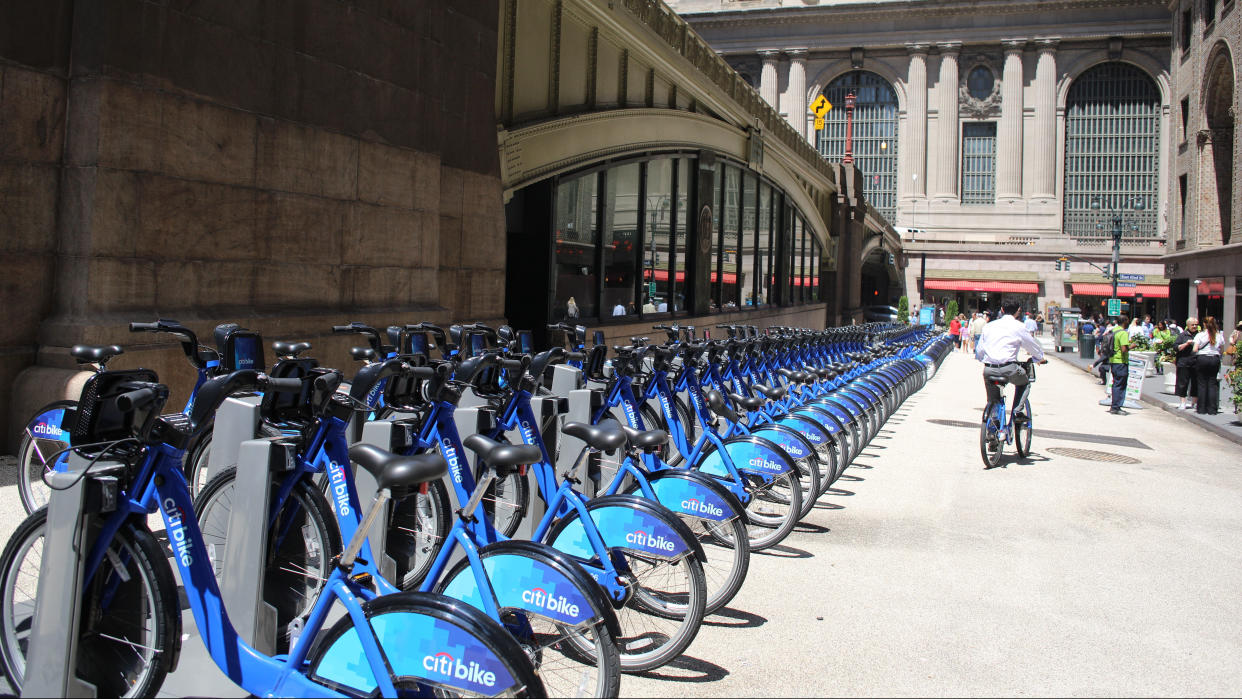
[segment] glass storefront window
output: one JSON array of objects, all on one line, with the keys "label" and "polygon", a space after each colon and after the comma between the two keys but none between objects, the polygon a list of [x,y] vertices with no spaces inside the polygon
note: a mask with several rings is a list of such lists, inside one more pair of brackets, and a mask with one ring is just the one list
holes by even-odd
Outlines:
[{"label": "glass storefront window", "polygon": [[577,317],[588,318],[598,316],[597,234],[598,178],[597,172],[560,181],[556,192],[554,231],[556,246],[556,277],[553,306],[550,317],[555,322]]},{"label": "glass storefront window", "polygon": [[760,307],[767,304],[770,291],[772,270],[771,257],[772,233],[772,207],[773,203],[772,190],[768,184],[760,184],[758,194],[758,233],[756,239],[756,259],[755,263],[756,287],[755,306]]},{"label": "glass storefront window", "polygon": [[673,292],[673,277],[669,275],[670,259],[674,253],[670,236],[673,214],[673,159],[663,158],[650,161],[646,167],[645,218],[646,227],[644,235],[642,304],[641,309],[644,313],[666,312],[669,307],[669,299]]},{"label": "glass storefront window", "polygon": [[688,158],[678,159],[676,166],[676,204],[674,220],[675,239],[674,244],[674,253],[670,257],[667,273],[671,280],[669,297],[667,301],[667,310],[676,312],[685,309],[685,271],[687,267],[687,244],[690,215],[689,205],[692,185],[691,173],[697,168],[697,161]]},{"label": "glass storefront window", "polygon": [[821,269],[820,269],[822,254],[822,248],[817,241],[813,246],[812,263],[812,280],[813,300],[817,302],[822,301],[820,280],[821,276]]},{"label": "glass storefront window", "polygon": [[737,167],[729,166],[725,169],[722,245],[717,264],[720,294],[717,303],[722,308],[736,309],[737,305],[739,276],[738,271],[738,261],[741,215],[741,173]]},{"label": "glass storefront window", "polygon": [[737,260],[737,270],[739,297],[736,302],[745,309],[754,306],[755,256],[754,252],[757,224],[757,179],[753,173],[747,173],[744,179],[742,197],[743,197],[741,231],[739,242]]},{"label": "glass storefront window", "polygon": [[604,281],[601,305],[606,316],[617,316],[636,315],[638,310],[635,300],[636,274],[638,257],[639,203],[640,165],[636,162],[611,169],[605,173],[606,204],[601,246]]}]

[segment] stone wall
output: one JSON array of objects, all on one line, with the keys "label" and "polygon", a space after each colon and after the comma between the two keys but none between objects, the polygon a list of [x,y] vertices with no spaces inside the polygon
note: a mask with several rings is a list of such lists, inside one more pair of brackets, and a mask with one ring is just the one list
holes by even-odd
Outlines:
[{"label": "stone wall", "polygon": [[326,335],[330,325],[356,319],[380,326],[395,322],[470,320],[499,321],[503,312],[504,224],[494,117],[498,8],[496,1],[307,0],[224,3],[62,0],[0,4],[0,300],[6,310],[0,345],[0,449],[12,449],[20,421],[40,403],[73,393],[66,348],[75,343],[119,343],[129,350],[115,366],[150,365],[174,386],[174,404],[184,400],[192,372],[177,350],[152,336],[129,336],[125,322],[177,317],[205,336],[216,323],[236,321],[273,339],[310,339],[323,363],[347,368],[350,339]]}]

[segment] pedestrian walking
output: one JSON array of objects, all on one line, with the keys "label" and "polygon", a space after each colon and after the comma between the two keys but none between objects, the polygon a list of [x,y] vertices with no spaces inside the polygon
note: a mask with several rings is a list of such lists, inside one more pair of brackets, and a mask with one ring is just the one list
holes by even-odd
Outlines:
[{"label": "pedestrian walking", "polygon": [[961,330],[961,320],[956,316],[950,321],[949,330],[955,348],[960,349],[961,344],[960,340]]},{"label": "pedestrian walking", "polygon": [[973,347],[977,347],[981,337],[986,321],[982,312],[975,312],[974,317],[971,322],[969,328]]},{"label": "pedestrian walking", "polygon": [[572,319],[578,319],[580,311],[574,297],[572,296],[568,299],[567,306],[567,318]]},{"label": "pedestrian walking", "polygon": [[1196,369],[1198,384],[1198,401],[1195,411],[1200,414],[1216,415],[1219,411],[1219,373],[1224,346],[1224,335],[1219,331],[1215,317],[1209,316],[1203,320],[1203,329],[1195,336],[1194,343],[1196,358]]},{"label": "pedestrian walking", "polygon": [[1191,317],[1186,320],[1185,326],[1174,339],[1176,351],[1175,359],[1176,373],[1175,393],[1180,399],[1178,408],[1183,410],[1195,407],[1198,395],[1196,361],[1196,354],[1193,346],[1195,337],[1198,332],[1198,318]]},{"label": "pedestrian walking", "polygon": [[1113,379],[1111,401],[1109,413],[1117,415],[1126,415],[1129,413],[1123,409],[1128,379],[1129,368],[1128,359],[1130,343],[1130,337],[1125,328],[1129,325],[1129,318],[1123,315],[1113,330],[1111,347],[1112,353],[1109,359],[1109,366]]}]

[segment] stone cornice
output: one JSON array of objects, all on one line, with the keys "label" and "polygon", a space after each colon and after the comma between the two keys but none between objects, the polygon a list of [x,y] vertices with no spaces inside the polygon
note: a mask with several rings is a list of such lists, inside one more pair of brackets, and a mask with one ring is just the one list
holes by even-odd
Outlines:
[{"label": "stone cornice", "polygon": [[678,13],[697,27],[769,24],[797,24],[810,19],[847,16],[853,19],[882,19],[895,15],[956,16],[976,16],[982,13],[991,14],[1053,13],[1058,11],[1145,7],[1152,7],[1169,10],[1164,0],[875,0],[844,5],[827,5],[807,7],[760,7],[728,10]]}]

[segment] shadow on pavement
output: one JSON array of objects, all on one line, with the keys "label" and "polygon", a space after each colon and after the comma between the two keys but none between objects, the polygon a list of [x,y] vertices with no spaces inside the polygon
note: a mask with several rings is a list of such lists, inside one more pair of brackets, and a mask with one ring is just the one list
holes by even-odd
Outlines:
[{"label": "shadow on pavement", "polygon": [[860,477],[847,474],[842,474],[837,480],[843,480],[857,482],[865,481],[865,479]]},{"label": "shadow on pavement", "polygon": [[764,617],[748,612],[728,607],[724,607],[708,616],[704,620],[703,625],[727,628],[758,628],[769,621]]},{"label": "shadow on pavement", "polygon": [[1004,460],[996,466],[992,467],[985,467],[985,471],[1007,468],[1010,465],[1029,466],[1054,460],[1037,452],[1033,452],[1025,457],[1020,457],[1016,456],[1010,457],[1006,456]]},{"label": "shadow on pavement", "polygon": [[752,555],[766,555],[781,558],[798,559],[815,557],[810,552],[783,544],[779,544],[759,551],[752,551]]},{"label": "shadow on pavement", "polygon": [[[842,496],[853,496],[855,493],[851,491],[841,489],[833,488],[829,488],[824,492]],[[844,474],[841,478],[845,478]]]},{"label": "shadow on pavement", "polygon": [[831,531],[829,528],[806,522],[800,522],[794,526],[794,530],[801,533],[807,533],[820,534],[827,533]]},{"label": "shadow on pavement", "polygon": [[635,676],[679,682],[699,683],[720,681],[730,674],[725,668],[703,660],[686,655],[682,655],[656,670],[634,674]]},{"label": "shadow on pavement", "polygon": [[837,510],[844,509],[844,506],[826,502],[817,502],[814,506],[815,508],[820,509]]}]

